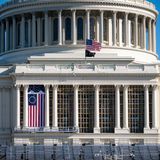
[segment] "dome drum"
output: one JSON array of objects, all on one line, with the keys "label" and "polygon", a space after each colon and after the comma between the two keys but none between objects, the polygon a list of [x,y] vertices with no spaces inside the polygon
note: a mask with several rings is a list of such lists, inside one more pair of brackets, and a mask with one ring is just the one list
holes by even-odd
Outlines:
[{"label": "dome drum", "polygon": [[39,11],[31,13],[26,13],[12,16],[0,20],[0,31],[1,41],[0,46],[2,54],[11,51],[19,49],[24,49],[35,47],[47,46],[62,45],[73,45],[71,46],[85,45],[85,41],[87,38],[96,40],[100,42],[104,48],[107,47],[114,47],[123,49],[127,48],[132,50],[137,49],[150,52],[156,55],[156,33],[155,35],[156,27],[156,20],[139,14],[117,11],[93,10],[62,10],[58,11],[49,10],[45,11]]}]

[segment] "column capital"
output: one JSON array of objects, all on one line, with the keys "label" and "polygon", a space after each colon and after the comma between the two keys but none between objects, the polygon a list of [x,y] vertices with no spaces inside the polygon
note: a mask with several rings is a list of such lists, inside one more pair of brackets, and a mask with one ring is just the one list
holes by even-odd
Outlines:
[{"label": "column capital", "polygon": [[157,85],[152,85],[152,89],[155,90],[160,86]]},{"label": "column capital", "polygon": [[74,88],[77,89],[79,88],[79,85],[73,85]]},{"label": "column capital", "polygon": [[138,18],[139,14],[135,14],[135,18],[134,16],[135,19]]},{"label": "column capital", "polygon": [[104,13],[104,10],[100,10],[100,13]]},{"label": "column capital", "polygon": [[144,85],[144,88],[147,89],[151,86],[149,85]]},{"label": "column capital", "polygon": [[51,86],[48,84],[45,84],[44,86],[46,90],[47,87],[47,89]]},{"label": "column capital", "polygon": [[129,87],[129,85],[123,85],[124,90],[125,89],[128,89]]},{"label": "column capital", "polygon": [[117,11],[113,11],[112,13],[116,15],[117,13]]},{"label": "column capital", "polygon": [[94,85],[95,89],[99,89],[100,87],[100,85]]},{"label": "column capital", "polygon": [[17,89],[18,89],[22,86],[18,84],[17,86],[17,84],[13,86]]},{"label": "column capital", "polygon": [[76,9],[71,9],[72,13],[76,13]]},{"label": "column capital", "polygon": [[91,10],[86,9],[86,12],[89,13],[90,13]]},{"label": "column capital", "polygon": [[122,86],[120,85],[115,85],[115,88],[120,88]]},{"label": "column capital", "polygon": [[27,85],[23,84],[23,86],[25,89],[29,88],[29,87],[28,83]]}]

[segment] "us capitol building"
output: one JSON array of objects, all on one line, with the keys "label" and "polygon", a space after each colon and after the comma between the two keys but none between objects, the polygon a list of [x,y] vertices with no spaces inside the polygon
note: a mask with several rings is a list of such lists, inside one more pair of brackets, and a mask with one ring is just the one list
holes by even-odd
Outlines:
[{"label": "us capitol building", "polygon": [[[0,144],[32,144],[37,143],[46,145],[51,144],[61,144],[65,142],[72,144],[81,144],[85,143],[94,144],[105,144],[109,143],[122,144],[140,143],[145,144],[160,144],[160,77],[160,63],[156,49],[156,21],[158,13],[153,4],[145,0],[12,0],[0,6]],[[92,39],[101,43],[102,47],[100,52],[96,52],[95,57],[85,57],[86,39]]]}]

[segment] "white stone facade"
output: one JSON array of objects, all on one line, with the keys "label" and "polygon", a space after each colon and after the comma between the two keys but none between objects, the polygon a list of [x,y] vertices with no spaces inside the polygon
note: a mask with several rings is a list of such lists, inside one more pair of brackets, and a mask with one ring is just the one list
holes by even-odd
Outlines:
[{"label": "white stone facade", "polygon": [[[75,144],[88,143],[94,144],[117,143],[121,144],[126,143],[160,143],[159,135],[160,133],[160,111],[159,107],[160,101],[159,76],[160,70],[158,56],[156,52],[156,20],[158,13],[153,4],[142,0],[101,1],[95,0],[69,0],[63,1],[50,0],[46,1],[40,0],[35,1],[29,0],[21,1],[13,0],[0,7],[0,49],[1,53],[0,58],[0,143],[5,144],[22,144],[26,143],[31,144],[36,143],[45,144],[62,143],[67,142]],[[28,121],[30,117],[28,109],[28,90],[31,85],[40,85],[44,86],[45,98],[45,123],[43,128],[34,127],[30,127]],[[102,49],[92,58],[85,57],[85,39],[91,38],[102,43]],[[67,121],[65,118],[65,112],[67,112]],[[64,87],[68,87],[66,92]]]}]

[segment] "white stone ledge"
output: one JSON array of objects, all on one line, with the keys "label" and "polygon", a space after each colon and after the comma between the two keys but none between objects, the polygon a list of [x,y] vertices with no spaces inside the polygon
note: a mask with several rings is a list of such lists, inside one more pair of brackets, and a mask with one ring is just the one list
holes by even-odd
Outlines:
[{"label": "white stone ledge", "polygon": [[41,73],[42,74],[50,73],[51,74],[67,74],[81,73],[85,74],[85,73],[89,74],[94,73],[102,73],[106,74],[111,73],[126,74],[124,73],[131,74],[157,74],[159,73],[159,69],[158,65],[116,65],[108,64],[110,65],[104,64],[69,64],[65,65],[61,64],[49,65],[38,65],[31,64],[27,65],[17,65],[15,68],[15,74],[37,74]]}]

